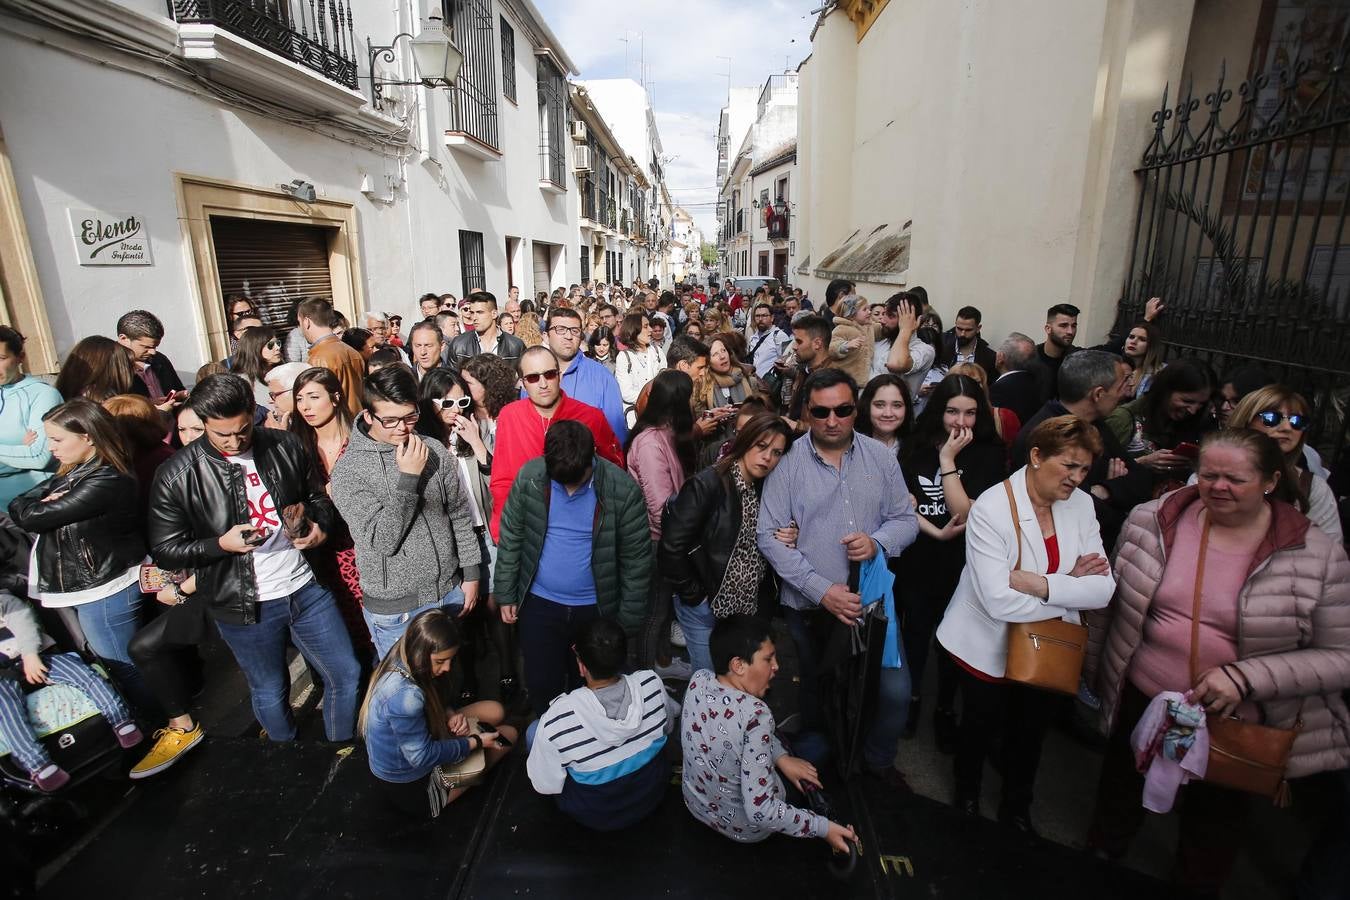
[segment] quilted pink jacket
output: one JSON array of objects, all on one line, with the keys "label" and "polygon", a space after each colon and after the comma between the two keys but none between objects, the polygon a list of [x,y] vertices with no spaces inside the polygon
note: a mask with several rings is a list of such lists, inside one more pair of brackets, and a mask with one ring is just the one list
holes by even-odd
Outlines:
[{"label": "quilted pink jacket", "polygon": [[[1301,699],[1303,726],[1294,743],[1287,775],[1297,777],[1350,766],[1350,716],[1340,692],[1350,686],[1350,563],[1344,550],[1291,506],[1276,501],[1269,534],[1258,550],[1239,599],[1238,667],[1252,688],[1251,699],[1259,704],[1269,725],[1287,728],[1295,724]],[[1122,688],[1134,652],[1140,643],[1150,604],[1161,581],[1177,523],[1186,507],[1199,500],[1198,488],[1190,486],[1133,509],[1117,543],[1114,569],[1118,588],[1110,606],[1090,624],[1090,635],[1085,674],[1094,679],[1102,701],[1100,726],[1109,733],[1114,724]]]}]

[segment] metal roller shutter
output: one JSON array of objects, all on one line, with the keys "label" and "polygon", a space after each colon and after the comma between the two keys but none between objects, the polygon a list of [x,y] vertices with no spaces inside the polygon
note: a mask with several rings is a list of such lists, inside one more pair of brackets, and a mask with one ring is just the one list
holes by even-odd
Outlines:
[{"label": "metal roller shutter", "polygon": [[290,318],[295,301],[317,296],[332,300],[332,283],[328,265],[330,232],[336,229],[249,219],[212,216],[210,222],[222,297],[240,293],[252,299],[268,325],[284,330],[295,324]]}]

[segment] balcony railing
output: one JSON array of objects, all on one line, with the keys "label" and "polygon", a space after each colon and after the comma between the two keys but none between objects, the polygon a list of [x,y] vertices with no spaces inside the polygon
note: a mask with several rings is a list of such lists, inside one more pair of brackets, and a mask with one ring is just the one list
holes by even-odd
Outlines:
[{"label": "balcony railing", "polygon": [[735,218],[736,227],[735,228],[735,233],[738,234],[746,232],[745,209],[740,209],[736,211]]},{"label": "balcony railing", "polygon": [[769,218],[768,225],[768,237],[771,239],[788,239],[789,235],[789,218],[785,215],[774,214]]},{"label": "balcony railing", "polygon": [[607,227],[613,229],[617,227],[617,205],[615,200],[609,199],[602,210],[603,220],[603,224]]},{"label": "balcony railing", "polygon": [[357,68],[350,0],[243,0],[169,0],[170,15],[179,23],[209,24],[248,40],[276,54],[353,90],[357,88]]}]

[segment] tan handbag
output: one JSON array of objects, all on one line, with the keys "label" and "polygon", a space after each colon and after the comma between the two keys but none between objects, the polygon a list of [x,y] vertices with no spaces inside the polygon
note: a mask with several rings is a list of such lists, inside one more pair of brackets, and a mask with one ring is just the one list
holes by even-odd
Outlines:
[{"label": "tan handbag", "polygon": [[[453,765],[447,766],[443,765],[437,766],[435,772],[442,785],[448,790],[471,787],[481,782],[486,774],[487,768],[485,751],[480,742],[478,747],[470,752],[464,759]],[[478,720],[472,716],[467,718],[471,734],[478,734]]]},{"label": "tan handbag", "polygon": [[[1292,729],[1277,728],[1247,721],[1235,716],[1206,715],[1210,746],[1205,781],[1216,785],[1268,797],[1281,806],[1288,805],[1288,788],[1285,773],[1295,738],[1302,725],[1300,703],[1298,719]],[[1199,547],[1193,598],[1190,659],[1189,664],[1192,685],[1197,683],[1199,674],[1198,643],[1203,581],[1211,521],[1205,516]]]},{"label": "tan handbag", "polygon": [[[1009,623],[1008,628],[1008,649],[1005,676],[1007,680],[1037,688],[1072,695],[1077,694],[1086,651],[1088,631],[1085,626],[1057,618],[1027,623]],[[1023,531],[1010,479],[1004,483],[1015,528],[1018,552],[1013,571],[1021,569]]]}]

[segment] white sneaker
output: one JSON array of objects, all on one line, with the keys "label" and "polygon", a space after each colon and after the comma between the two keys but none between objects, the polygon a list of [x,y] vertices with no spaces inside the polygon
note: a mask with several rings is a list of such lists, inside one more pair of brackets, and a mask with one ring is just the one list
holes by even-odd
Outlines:
[{"label": "white sneaker", "polygon": [[686,681],[690,679],[693,673],[692,667],[688,661],[678,657],[673,657],[670,664],[666,666],[655,664],[653,668],[660,678]]},{"label": "white sneaker", "polygon": [[688,647],[682,628],[678,622],[672,622],[670,633],[670,643],[674,646],[682,648]]}]

